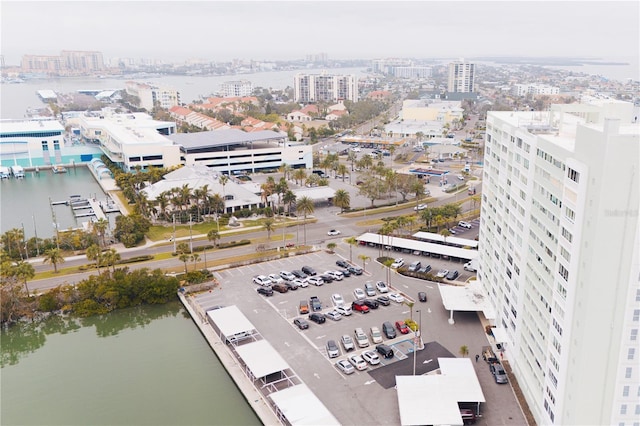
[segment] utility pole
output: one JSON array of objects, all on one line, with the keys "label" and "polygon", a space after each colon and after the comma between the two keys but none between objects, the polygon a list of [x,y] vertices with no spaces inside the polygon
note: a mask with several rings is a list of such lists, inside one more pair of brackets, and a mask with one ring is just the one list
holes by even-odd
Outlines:
[{"label": "utility pole", "polygon": [[35,215],[32,215],[32,218],[34,226],[34,230],[36,245],[37,256],[39,256],[40,255],[39,250],[39,244],[37,234],[37,230],[35,218]]},{"label": "utility pole", "polygon": [[189,224],[190,242],[190,253],[193,254],[193,248],[192,231],[192,217],[190,214],[189,219]]},{"label": "utility pole", "polygon": [[173,237],[172,235],[173,243],[173,252],[176,253],[177,251],[176,243],[176,239],[175,230],[176,232],[175,223],[175,213],[174,211],[173,218]]},{"label": "utility pole", "polygon": [[49,200],[52,217],[53,223],[53,225],[56,230],[56,246],[58,250],[60,249],[59,242],[59,227],[57,222],[55,213],[52,202],[51,203],[51,199],[49,196]]}]

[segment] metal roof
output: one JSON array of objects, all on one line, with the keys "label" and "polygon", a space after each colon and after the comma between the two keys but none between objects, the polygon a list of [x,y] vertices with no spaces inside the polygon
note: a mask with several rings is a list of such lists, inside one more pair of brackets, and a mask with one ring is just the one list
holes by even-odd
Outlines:
[{"label": "metal roof", "polygon": [[300,384],[271,394],[268,397],[273,401],[277,408],[291,425],[341,425],[338,421],[326,407],[305,384]]},{"label": "metal roof", "polygon": [[[478,246],[478,241],[461,238],[457,237],[450,236],[446,238],[446,242],[449,243],[459,245],[459,246],[477,248]],[[442,242],[445,242],[445,237],[439,234],[419,231],[413,234],[413,237],[420,239],[427,240]]]},{"label": "metal roof", "polygon": [[372,233],[365,233],[355,239],[369,243],[388,245],[394,247],[406,248],[415,251],[434,253],[446,256],[470,260],[474,259],[478,257],[478,251],[448,246],[440,244],[432,243],[397,237],[383,235]]},{"label": "metal roof", "polygon": [[253,342],[236,347],[236,351],[254,377],[259,378],[265,377],[271,374],[286,370],[290,368],[288,364],[266,339]]},{"label": "metal roof", "polygon": [[238,307],[234,305],[218,309],[207,311],[207,315],[212,323],[214,323],[221,333],[226,337],[232,336],[244,332],[252,332],[255,330],[255,326],[250,322],[238,308]]},{"label": "metal roof", "polygon": [[495,312],[483,287],[478,280],[474,280],[464,286],[438,285],[444,308],[451,311],[471,311],[473,312],[482,311],[487,319],[493,319],[496,317]]},{"label": "metal roof", "polygon": [[237,129],[230,129],[226,130],[221,130],[190,133],[178,133],[166,136],[176,144],[180,145],[188,151],[191,149],[197,149],[229,145],[233,145],[245,143],[262,142],[283,141],[286,137],[286,133],[267,130],[248,133]]}]

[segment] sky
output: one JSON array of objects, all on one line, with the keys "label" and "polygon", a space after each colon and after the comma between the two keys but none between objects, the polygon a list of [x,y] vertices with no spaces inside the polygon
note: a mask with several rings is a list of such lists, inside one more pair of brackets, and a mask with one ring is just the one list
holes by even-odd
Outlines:
[{"label": "sky", "polygon": [[19,64],[23,54],[59,55],[61,50],[86,50],[101,51],[105,59],[117,57],[152,58],[179,61],[196,58],[211,61],[227,61],[232,59],[279,60],[303,59],[308,55],[323,53],[334,59],[367,59],[389,57],[431,58],[446,57],[509,56],[612,58],[637,57],[640,51],[640,1],[605,2],[593,1],[388,1],[99,1],[0,1],[0,46],[7,65]]}]

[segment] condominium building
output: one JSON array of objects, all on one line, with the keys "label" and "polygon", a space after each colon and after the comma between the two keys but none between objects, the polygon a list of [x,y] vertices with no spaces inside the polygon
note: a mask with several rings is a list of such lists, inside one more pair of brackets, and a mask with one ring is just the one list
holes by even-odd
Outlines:
[{"label": "condominium building", "polygon": [[152,111],[156,105],[164,109],[168,109],[181,103],[180,98],[180,93],[175,89],[167,87],[161,87],[149,84],[132,81],[127,81],[125,84],[125,89],[128,94],[140,98],[140,106],[148,111]]},{"label": "condominium building", "polygon": [[431,76],[432,71],[431,67],[421,66],[401,66],[393,68],[393,75],[398,78],[417,79],[423,78],[427,78]]},{"label": "condominium building", "polygon": [[478,278],[483,285],[496,312],[495,324],[503,333],[505,354],[537,423],[565,425],[637,425],[640,414],[640,373],[638,333],[640,326],[640,224],[638,215],[640,192],[640,127],[634,121],[633,104],[607,99],[588,99],[579,104],[554,105],[546,112],[489,112],[487,117],[486,140],[482,197]]},{"label": "condominium building", "polygon": [[85,75],[104,70],[105,68],[102,53],[94,51],[62,51],[60,56],[44,55],[24,55],[21,64],[21,70],[26,73],[43,73],[55,76],[80,75]]},{"label": "condominium building", "polygon": [[294,92],[295,102],[305,103],[326,102],[335,102],[341,100],[349,100],[354,102],[358,102],[358,83],[356,75],[335,75],[323,73],[319,74],[297,74],[294,78]]},{"label": "condominium building", "polygon": [[402,67],[410,67],[414,64],[410,59],[392,58],[384,58],[382,59],[374,59],[371,64],[372,72],[375,73],[390,75],[393,75],[395,68]]},{"label": "condominium building", "polygon": [[461,61],[456,61],[449,64],[448,85],[448,92],[459,93],[475,92],[475,64],[459,60]]},{"label": "condominium building", "polygon": [[220,96],[225,97],[246,97],[250,96],[253,92],[253,85],[250,81],[246,80],[239,80],[235,81],[228,81],[221,84],[219,92]]},{"label": "condominium building", "polygon": [[559,87],[552,86],[540,84],[516,84],[511,87],[511,94],[516,96],[537,95],[556,95],[560,93]]}]

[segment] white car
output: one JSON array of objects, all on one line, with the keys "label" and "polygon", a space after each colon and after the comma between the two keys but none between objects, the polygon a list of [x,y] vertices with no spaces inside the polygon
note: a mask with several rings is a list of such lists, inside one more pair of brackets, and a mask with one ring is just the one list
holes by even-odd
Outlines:
[{"label": "white car", "polygon": [[418,206],[414,207],[414,211],[418,211],[423,210],[427,208],[427,205],[425,204],[419,204]]},{"label": "white car", "polygon": [[335,281],[339,281],[343,280],[344,276],[345,275],[340,272],[335,270],[328,270],[330,271],[325,271],[324,274],[326,274],[332,277]]},{"label": "white car", "polygon": [[440,278],[444,278],[449,272],[448,270],[444,269],[442,269],[435,275]]},{"label": "white car", "polygon": [[344,306],[337,306],[335,310],[339,313],[344,316],[348,316],[352,315],[352,310],[350,306],[342,305]]},{"label": "white car", "polygon": [[311,276],[306,279],[308,283],[317,286],[321,286],[324,284],[324,280],[318,276]]},{"label": "white car", "polygon": [[353,293],[356,300],[364,300],[366,297],[366,295],[364,291],[360,288],[356,288]]},{"label": "white car", "polygon": [[333,303],[336,307],[343,306],[344,304],[344,300],[342,296],[340,294],[336,293],[334,294],[332,294],[331,299]]},{"label": "white car", "polygon": [[327,232],[328,237],[329,236],[333,236],[340,235],[341,233],[340,231],[335,229],[332,229]]},{"label": "white car", "polygon": [[380,364],[380,359],[377,353],[373,351],[366,351],[362,354],[362,358],[371,365],[376,365]]},{"label": "white car", "polygon": [[377,281],[375,285],[378,292],[383,293],[388,293],[389,291],[389,289],[386,283],[382,281]]},{"label": "white car", "polygon": [[270,286],[272,285],[272,281],[266,276],[262,275],[258,275],[253,278],[253,282],[256,284],[263,286]]},{"label": "white car", "polygon": [[458,224],[458,226],[469,229],[473,228],[471,227],[473,226],[469,223],[464,221],[460,221]]},{"label": "white car", "polygon": [[391,264],[391,268],[398,268],[404,265],[404,263],[405,263],[403,258],[398,258]]},{"label": "white car", "polygon": [[279,276],[280,275],[274,274],[269,274],[268,277],[274,285],[275,284],[279,284],[284,283],[284,279]]},{"label": "white car", "polygon": [[324,314],[325,316],[326,317],[334,321],[339,321],[342,317],[342,315],[338,312],[335,310],[331,311],[330,311]]},{"label": "white car", "polygon": [[374,326],[370,328],[370,333],[371,339],[375,345],[383,342],[382,334],[381,333],[378,327]]},{"label": "white car", "polygon": [[462,181],[466,180],[465,179],[463,175],[457,175],[457,178]]},{"label": "white car", "polygon": [[365,370],[368,368],[367,364],[364,360],[360,355],[351,355],[348,359],[351,364],[358,370],[363,371],[361,370]]},{"label": "white car", "polygon": [[403,296],[397,293],[390,293],[388,296],[389,299],[395,302],[399,303],[403,303],[405,299],[404,298]]},{"label": "white car", "polygon": [[292,281],[297,278],[290,272],[288,271],[280,271],[279,275],[280,275],[281,278],[287,281]]}]

